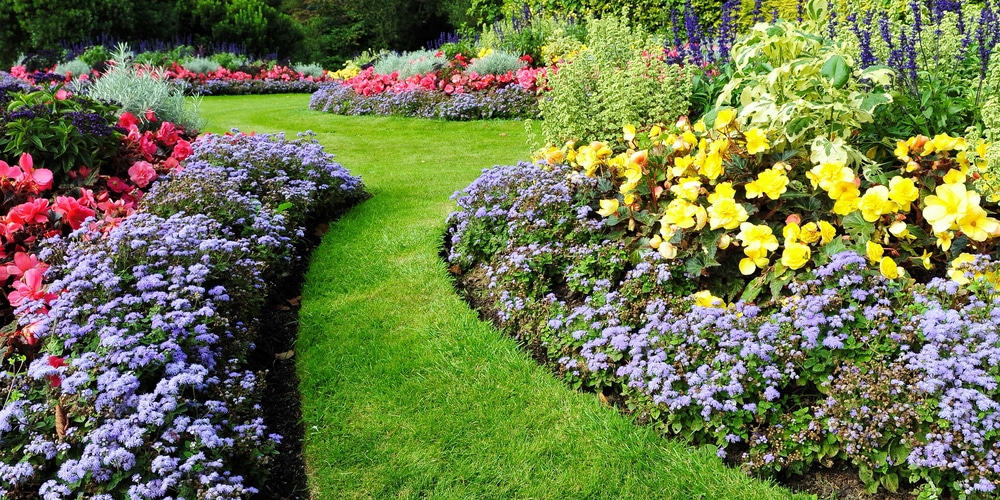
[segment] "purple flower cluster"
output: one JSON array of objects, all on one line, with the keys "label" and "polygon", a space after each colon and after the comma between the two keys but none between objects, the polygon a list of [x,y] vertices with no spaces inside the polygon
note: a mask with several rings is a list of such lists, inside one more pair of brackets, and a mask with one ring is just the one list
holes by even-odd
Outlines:
[{"label": "purple flower cluster", "polygon": [[738,302],[722,307],[700,307],[692,296],[696,285],[680,262],[664,260],[654,251],[635,252],[592,216],[595,186],[558,167],[524,164],[490,169],[456,196],[458,208],[448,219],[448,261],[482,277],[483,289],[477,291],[499,324],[534,349],[542,349],[557,372],[570,384],[602,392],[622,392],[629,409],[661,430],[700,444],[709,444],[753,470],[801,472],[815,465],[844,461],[871,473],[867,481],[889,485],[901,481],[973,496],[1000,487],[1000,294],[989,280],[997,277],[1000,265],[982,257],[967,274],[975,282],[966,288],[942,279],[907,287],[870,269],[866,257],[850,251],[816,257],[824,264],[789,283],[780,296],[762,305]]},{"label": "purple flower cluster", "polygon": [[502,119],[534,118],[538,117],[537,97],[531,92],[524,90],[518,85],[510,85],[486,91],[447,94],[437,91],[414,90],[400,93],[387,92],[371,96],[359,96],[350,86],[339,83],[325,84],[311,96],[310,109],[344,115],[396,115],[453,120]]},{"label": "purple flower cluster", "polygon": [[33,328],[41,349],[32,359],[22,358],[0,372],[5,403],[0,412],[0,498],[190,498],[240,499],[250,497],[280,436],[268,433],[260,414],[261,377],[248,368],[247,355],[253,348],[268,278],[280,270],[282,259],[302,235],[301,223],[324,211],[339,208],[364,196],[362,181],[345,170],[312,139],[285,140],[282,136],[206,136],[195,143],[195,153],[182,172],[158,183],[142,202],[145,209],[113,226],[106,222],[88,224],[68,237],[46,240],[39,258],[49,263],[49,290],[60,291],[55,299],[28,300],[17,311],[22,326]]},{"label": "purple flower cluster", "polygon": [[227,79],[210,79],[203,82],[191,82],[178,80],[182,85],[187,95],[245,95],[291,93],[313,93],[320,89],[323,83],[309,80],[290,80],[264,79],[245,80]]}]

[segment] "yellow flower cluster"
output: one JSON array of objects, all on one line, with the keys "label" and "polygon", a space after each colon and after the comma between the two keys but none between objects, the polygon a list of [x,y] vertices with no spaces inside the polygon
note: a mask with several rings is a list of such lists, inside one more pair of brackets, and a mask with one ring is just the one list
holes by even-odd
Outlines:
[{"label": "yellow flower cluster", "polygon": [[[600,215],[628,222],[628,229],[667,259],[739,249],[742,253],[738,266],[740,274],[792,272],[810,266],[819,248],[837,240],[866,253],[880,273],[891,280],[907,276],[907,261],[929,270],[948,265],[947,252],[959,235],[983,252],[988,241],[1000,237],[1000,222],[989,214],[970,181],[987,145],[980,143],[973,151],[965,139],[941,134],[931,138],[920,136],[897,142],[898,168],[864,178],[842,161],[829,160],[811,162],[800,156],[780,155],[783,160],[770,162],[761,155],[771,150],[766,132],[756,128],[740,129],[741,120],[736,109],[718,109],[711,120],[690,123],[685,116],[667,131],[660,125],[640,134],[631,124],[623,127],[624,152],[615,155],[610,145],[596,142],[575,148],[573,144],[540,150],[535,157],[550,163],[570,163],[583,175],[610,179],[618,191],[600,202]],[[813,197],[823,210],[805,209],[794,200]],[[772,256],[780,251],[779,264],[772,264]],[[838,237],[838,227],[845,227],[845,235]],[[710,237],[697,236],[706,231],[713,231]],[[711,295],[697,299],[707,304]],[[703,245],[716,245],[710,253]],[[847,218],[852,220],[850,228],[844,225]]]},{"label": "yellow flower cluster", "polygon": [[330,78],[344,80],[351,78],[358,75],[361,71],[359,67],[351,62],[347,62],[344,68],[336,71],[328,71],[328,75]]}]

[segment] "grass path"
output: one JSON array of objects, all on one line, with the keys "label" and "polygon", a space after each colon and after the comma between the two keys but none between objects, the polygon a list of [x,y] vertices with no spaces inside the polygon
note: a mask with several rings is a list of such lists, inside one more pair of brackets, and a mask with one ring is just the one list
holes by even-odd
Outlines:
[{"label": "grass path", "polygon": [[666,441],[599,403],[595,397],[573,392],[532,361],[513,341],[482,321],[456,295],[438,254],[445,218],[454,205],[449,195],[469,184],[483,168],[527,158],[523,124],[515,122],[460,123],[377,117],[342,117],[307,111],[308,95],[205,98],[200,106],[211,131],[241,130],[263,132],[312,130],[345,167],[362,177],[374,196],[332,226],[313,258],[304,287],[297,355],[306,432],[305,445],[313,498],[433,498],[437,499],[528,498],[564,499],[633,498],[723,499],[785,498],[788,493],[724,467],[714,456]]}]

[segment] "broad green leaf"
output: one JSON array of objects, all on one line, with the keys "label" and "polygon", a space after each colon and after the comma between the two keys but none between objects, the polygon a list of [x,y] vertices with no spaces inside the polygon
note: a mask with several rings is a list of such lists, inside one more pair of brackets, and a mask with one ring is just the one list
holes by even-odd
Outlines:
[{"label": "broad green leaf", "polygon": [[841,56],[836,54],[827,59],[822,68],[821,73],[831,84],[835,88],[839,89],[845,86],[850,76],[851,71],[845,59]]},{"label": "broad green leaf", "polygon": [[842,224],[845,230],[851,237],[856,245],[865,245],[870,239],[875,229],[874,224],[865,220],[860,211],[853,211],[842,219]]}]

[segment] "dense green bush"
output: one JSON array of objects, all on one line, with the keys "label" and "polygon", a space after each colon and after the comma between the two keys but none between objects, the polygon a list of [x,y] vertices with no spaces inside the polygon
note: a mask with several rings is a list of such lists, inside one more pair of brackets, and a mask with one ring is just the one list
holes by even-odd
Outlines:
[{"label": "dense green bush", "polygon": [[543,116],[542,129],[545,141],[558,144],[567,140],[588,141],[598,140],[612,142],[620,136],[623,124],[671,123],[688,112],[691,83],[683,68],[665,63],[657,57],[659,43],[640,28],[628,26],[624,21],[614,16],[609,16],[599,20],[588,21],[586,47],[577,52],[573,59],[560,61],[544,83],[551,88],[538,103]]}]

